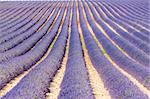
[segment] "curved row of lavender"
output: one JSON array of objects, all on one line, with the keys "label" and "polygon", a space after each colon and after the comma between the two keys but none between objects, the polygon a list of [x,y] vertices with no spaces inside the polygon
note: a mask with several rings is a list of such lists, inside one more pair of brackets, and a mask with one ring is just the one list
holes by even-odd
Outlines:
[{"label": "curved row of lavender", "polygon": [[[90,79],[90,74],[87,68],[84,52],[81,40],[81,34],[83,34],[83,39],[89,58],[99,77],[101,78],[105,88],[112,99],[149,99],[148,94],[144,92],[141,86],[150,92],[150,15],[150,9],[148,4],[148,0],[94,0],[89,1],[32,1],[0,2],[0,93],[11,81],[15,81],[20,76],[26,72],[28,72],[12,89],[8,89],[6,93],[2,96],[0,98],[5,99],[47,99],[47,93],[51,93],[49,87],[55,77],[61,68],[68,49],[68,58],[66,62],[66,68],[64,74],[62,74],[62,80],[58,86],[60,90],[57,97],[59,99],[94,99],[95,97]],[[131,77],[136,80],[140,85],[137,84],[129,78]],[[122,73],[122,71],[126,72],[130,77]],[[118,68],[112,64],[113,61],[118,67]],[[103,49],[99,47],[99,43],[103,48]],[[79,25],[82,32],[79,31]],[[89,26],[93,31],[89,30]],[[95,80],[94,82],[100,83]]]}]

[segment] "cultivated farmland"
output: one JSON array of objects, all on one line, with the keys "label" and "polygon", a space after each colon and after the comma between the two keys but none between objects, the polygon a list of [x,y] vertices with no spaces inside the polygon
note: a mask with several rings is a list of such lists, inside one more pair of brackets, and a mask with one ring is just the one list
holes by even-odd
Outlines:
[{"label": "cultivated farmland", "polygon": [[21,1],[10,1],[0,2],[0,98],[3,99],[150,99],[150,1],[146,0],[96,0],[94,1]]}]

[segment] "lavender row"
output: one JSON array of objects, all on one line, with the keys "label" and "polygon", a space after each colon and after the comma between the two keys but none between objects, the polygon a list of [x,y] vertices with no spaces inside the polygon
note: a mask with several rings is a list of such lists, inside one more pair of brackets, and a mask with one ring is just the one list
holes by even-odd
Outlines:
[{"label": "lavender row", "polygon": [[[59,6],[58,6],[54,13],[45,25],[37,32],[32,30],[27,32],[26,34],[25,32],[25,38],[28,32],[31,33],[33,33],[30,37],[25,40],[20,39],[21,42],[17,43],[18,44],[14,47],[5,52],[1,53],[0,54],[0,62],[5,61],[9,59],[14,58],[14,57],[22,55],[26,53],[31,49],[36,46],[36,45],[38,42],[39,41],[48,33],[48,30],[54,21],[54,18],[55,20],[57,14],[59,10]],[[17,41],[17,39],[14,39],[14,40],[15,41],[11,40],[10,44],[8,43],[6,44],[10,45],[15,43],[12,43]],[[49,13],[48,15],[51,13],[52,9],[50,11],[49,9]],[[47,18],[44,19],[47,20]],[[19,42],[19,37],[18,40]],[[42,26],[42,23],[41,24]]]},{"label": "lavender row", "polygon": [[[109,13],[101,7],[102,10],[104,10],[105,14],[112,20],[117,23],[121,26],[125,28],[125,29],[129,31],[129,33],[130,33],[139,38],[145,42],[148,43],[149,42],[149,38],[143,34],[144,33],[138,32],[136,31],[132,28],[126,23],[122,20],[114,13],[113,12],[110,8],[109,10],[115,17],[115,18],[109,15]],[[97,11],[98,11],[98,10],[97,9]]]},{"label": "lavender row", "polygon": [[30,68],[44,56],[52,42],[54,38],[57,33],[58,29],[60,25],[60,23],[62,19],[61,19],[63,15],[64,9],[64,7],[63,7],[61,12],[58,18],[50,32],[43,38],[41,42],[40,42],[31,50],[25,54],[21,56],[13,58],[10,60],[1,64],[0,65],[0,89],[4,86],[5,86],[7,82],[8,82],[12,79],[20,74],[24,71]]},{"label": "lavender row", "polygon": [[[48,7],[47,5],[45,9],[44,6],[46,5],[44,5],[42,6],[38,9],[28,18],[22,22],[18,24],[17,24],[14,26],[6,30],[4,29],[5,30],[1,30],[0,38],[2,38],[2,37],[7,35],[11,33],[15,33],[13,32],[18,31],[24,32],[20,30],[24,30],[24,31],[30,28],[31,27],[38,21],[38,17],[39,19],[42,15],[41,13],[43,13],[44,14],[45,11],[46,13],[46,8]],[[33,20],[36,18],[37,20]],[[28,25],[30,22],[30,26]],[[34,19],[31,18],[35,17],[34,18]],[[38,12],[42,12],[40,13]]]},{"label": "lavender row", "polygon": [[[127,4],[133,3],[132,4],[135,8],[136,6],[140,9],[146,12],[150,12],[149,5],[148,3],[150,2],[146,0],[142,1],[144,0],[141,1],[139,0],[137,1],[131,1]],[[150,15],[150,13],[146,13],[149,15]]]},{"label": "lavender row", "polygon": [[15,9],[14,9],[9,13],[7,15],[3,16],[0,18],[0,22],[5,19],[10,18],[11,15],[14,14],[22,8],[17,8]]},{"label": "lavender row", "polygon": [[0,20],[0,24],[2,24],[8,21],[13,19],[13,18],[27,9],[28,8],[21,8],[19,9],[18,9],[16,13],[11,15],[4,19]]},{"label": "lavender row", "polygon": [[[92,63],[96,69],[102,79],[104,83],[104,86],[108,89],[109,93],[110,94],[112,99],[125,99],[130,97],[131,98],[139,98],[139,97],[143,99],[147,99],[148,97],[141,92],[132,82],[119,71],[113,66],[103,54],[103,53],[99,47],[97,45],[92,36],[90,32],[87,28],[88,28],[85,21],[84,20],[82,9],[80,4],[79,6],[80,20],[81,27],[84,38],[85,44],[88,51],[88,53],[92,62]],[[99,30],[98,32],[100,32]],[[126,94],[127,93],[129,94]]]},{"label": "lavender row", "polygon": [[3,31],[12,27],[22,22],[32,15],[40,6],[43,6],[39,4],[36,4],[37,7],[30,7],[25,11],[20,14],[21,15],[16,15],[18,16],[13,19],[13,20],[5,22],[5,23],[0,25],[1,31]]},{"label": "lavender row", "polygon": [[13,16],[17,16],[17,14],[21,14],[23,12],[19,12],[22,10],[34,5],[35,4],[37,3],[33,3],[33,5],[31,4],[26,5],[28,4],[26,4],[23,6],[19,8],[16,7],[16,9],[13,9],[16,11],[11,10],[13,11],[9,13],[10,14],[6,16],[6,14],[4,18],[3,16],[1,20],[0,18],[0,23],[3,23],[11,20],[15,17]]},{"label": "lavender row", "polygon": [[[108,4],[110,8],[114,9],[115,11],[116,12],[121,16],[125,18],[126,17],[126,19],[130,20],[139,24],[143,26],[148,29],[149,27],[150,29],[150,25],[145,23],[146,22],[141,22],[141,21],[134,18],[129,18],[118,11],[113,5],[106,3]],[[108,6],[103,5],[108,9],[109,9]]]},{"label": "lavender row", "polygon": [[[18,36],[21,36],[21,34],[25,34],[25,32],[33,30],[31,31],[35,31],[41,26],[39,21],[42,20],[44,23],[44,19],[42,18],[44,13],[48,10],[48,7],[47,7],[42,11],[44,12],[39,13],[37,17],[36,16],[34,20],[30,19],[30,22],[26,23],[21,29],[20,26],[22,23],[17,25],[19,25],[19,27],[16,27],[20,29],[16,29],[18,30],[12,32],[8,32],[8,36],[7,34],[6,36],[7,33],[5,32],[1,32],[5,34],[6,35],[2,36],[0,40],[0,44],[3,44]],[[12,28],[15,29],[15,27]],[[9,30],[11,30],[10,28]]]},{"label": "lavender row", "polygon": [[[28,99],[35,98],[42,99],[46,98],[46,93],[49,92],[48,87],[49,87],[49,83],[53,80],[52,79],[57,71],[60,67],[63,57],[65,53],[65,48],[67,40],[68,34],[67,29],[68,31],[69,17],[70,11],[70,7],[68,7],[68,9],[66,17],[62,27],[60,35],[59,34],[58,38],[55,43],[54,46],[48,56],[38,65],[27,74],[26,77],[23,78],[10,92],[5,95],[2,99],[11,99],[12,97],[22,99]],[[17,92],[16,90],[17,88]]]},{"label": "lavender row", "polygon": [[58,99],[74,99],[72,98],[81,99],[84,97],[84,99],[94,99],[94,98],[92,94],[91,87],[90,88],[89,83],[87,71],[85,66],[85,62],[84,62],[82,50],[81,43],[79,38],[79,34],[77,25],[76,8],[76,3],[74,2],[72,11],[73,15],[72,13],[71,31],[69,51],[68,59],[64,76],[63,80],[61,84],[61,90]]},{"label": "lavender row", "polygon": [[126,32],[121,29],[108,18],[106,18],[97,8],[98,13],[99,13],[101,18],[115,30],[122,36],[137,47],[142,50],[147,54],[150,54],[150,46],[146,43],[141,40],[142,39],[137,38],[133,35],[131,35],[131,34]]},{"label": "lavender row", "polygon": [[[147,19],[144,20],[144,18],[139,18],[139,17],[137,17],[134,15],[135,17],[132,18],[132,17],[128,17],[129,15],[127,14],[128,16],[125,16],[123,15],[124,18],[126,18],[126,19],[130,19],[131,21],[133,21],[133,22],[138,22],[138,24],[142,25],[144,27],[148,29],[150,28],[149,23],[150,23],[150,20],[148,19],[149,17]],[[129,24],[132,24],[134,26],[134,25],[136,26],[136,24],[132,24],[131,22],[128,22]],[[125,8],[125,7],[122,7],[124,9],[128,8],[128,7]],[[128,10],[129,13],[131,10]],[[144,20],[144,21],[141,22],[141,20]],[[120,9],[121,11],[123,10]],[[119,7],[120,8],[120,6]],[[135,19],[137,19],[135,20]],[[139,28],[137,27],[137,28]],[[137,20],[137,21],[136,21]]]},{"label": "lavender row", "polygon": [[52,12],[54,8],[55,7],[51,7],[51,8],[46,10],[49,12],[43,15],[44,17],[41,16],[38,22],[32,27],[23,33],[19,34],[15,34],[15,32],[12,34],[7,35],[9,36],[2,37],[4,38],[0,40],[3,41],[1,40],[6,41],[4,43],[0,44],[0,51],[1,53],[11,49],[18,45],[18,44],[22,43],[22,42],[30,37],[32,37],[32,35],[34,35],[39,28],[42,27],[42,26],[46,21],[48,17],[49,17]]},{"label": "lavender row", "polygon": [[[119,8],[121,7],[120,11],[122,8],[126,10],[127,12],[122,11],[128,16],[125,16],[132,20],[139,20],[140,21],[144,19],[144,20],[148,19],[148,15],[147,11],[141,11],[142,9],[138,7],[141,7],[141,5],[139,6],[140,5],[133,6],[133,0],[131,4],[130,2],[132,1],[128,1],[127,3],[122,2],[110,3],[113,5]],[[107,0],[106,2],[108,3]],[[135,4],[135,1],[134,2]]]},{"label": "lavender row", "polygon": [[[99,17],[94,14],[96,13],[92,14],[94,15],[94,17],[98,23],[99,25],[100,23],[100,25],[104,30],[110,38],[112,40],[120,47],[122,47],[120,48],[124,50],[122,51],[125,51],[129,56],[137,61],[143,65],[147,67],[149,67],[150,65],[150,60],[149,56],[144,53],[144,52],[140,50],[135,46],[128,41],[123,38],[122,38],[116,34],[111,30],[110,31],[109,27],[108,27],[98,18]],[[89,12],[87,11],[86,11],[87,13]],[[85,10],[87,10],[86,8]],[[92,12],[94,12],[93,10]],[[96,9],[96,6],[95,7]]]},{"label": "lavender row", "polygon": [[[130,4],[130,6],[128,2],[128,5],[126,2],[125,4],[119,3],[115,3],[117,4],[113,4],[113,5],[121,7],[127,11],[128,12],[123,12],[127,14],[127,17],[128,15],[131,19],[135,17],[136,19],[140,20],[141,19],[145,20],[149,20],[148,17],[148,13],[146,12],[141,12],[141,9],[137,8],[138,6],[135,8],[136,7]],[[130,1],[129,0],[129,2],[130,2]],[[147,22],[146,21],[146,23],[147,23]]]},{"label": "lavender row", "polygon": [[[135,28],[141,32],[145,35],[148,35],[149,33],[147,30],[141,27],[134,23],[130,21],[129,20],[128,18],[118,17],[117,16],[117,20],[120,20],[131,26]],[[101,8],[104,12],[107,12],[102,5]],[[99,6],[99,3],[98,4]]]},{"label": "lavender row", "polygon": [[[12,14],[16,14],[14,12],[16,11],[14,10],[20,8],[24,7],[28,7],[34,4],[35,2],[30,3],[28,2],[27,4],[27,2],[23,4],[21,3],[13,3],[12,5],[12,2],[7,2],[7,5],[6,3],[4,4],[0,3],[3,5],[1,7],[5,6],[7,7],[2,9],[4,10],[2,11],[0,16],[0,20],[5,17],[6,18]],[[19,5],[19,6],[18,7],[18,5]],[[0,7],[0,9],[1,9],[1,8]]]},{"label": "lavender row", "polygon": [[[105,50],[113,61],[119,66],[130,74],[134,77],[146,87],[149,89],[150,89],[150,83],[147,82],[148,78],[149,80],[150,74],[150,69],[138,63],[133,61],[123,54],[122,51],[120,51],[117,47],[113,45],[111,41],[106,38],[98,28],[93,21],[90,20],[92,20],[88,13],[86,11],[86,15],[89,23],[93,31],[98,39],[99,42],[101,43]],[[94,13],[93,8],[92,10],[90,4],[89,6],[91,10],[93,14],[93,11]],[[95,16],[97,17],[96,14]]]}]

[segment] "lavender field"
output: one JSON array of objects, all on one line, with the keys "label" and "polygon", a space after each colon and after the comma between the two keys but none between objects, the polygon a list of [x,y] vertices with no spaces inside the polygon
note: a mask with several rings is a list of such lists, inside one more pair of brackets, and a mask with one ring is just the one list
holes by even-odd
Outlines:
[{"label": "lavender field", "polygon": [[0,99],[150,99],[150,0],[94,0],[89,1],[84,1],[0,1]]}]

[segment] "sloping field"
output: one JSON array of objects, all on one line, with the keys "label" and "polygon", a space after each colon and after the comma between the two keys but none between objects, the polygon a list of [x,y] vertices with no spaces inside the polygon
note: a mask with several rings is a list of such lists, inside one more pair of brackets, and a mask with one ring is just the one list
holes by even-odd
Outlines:
[{"label": "sloping field", "polygon": [[150,24],[150,7],[149,0],[100,0],[98,1],[57,1],[39,1],[9,2],[11,1],[4,2],[0,2],[0,98],[3,99],[150,99]]}]

